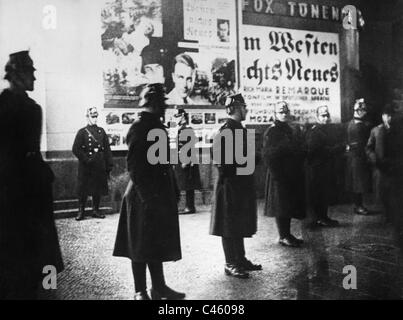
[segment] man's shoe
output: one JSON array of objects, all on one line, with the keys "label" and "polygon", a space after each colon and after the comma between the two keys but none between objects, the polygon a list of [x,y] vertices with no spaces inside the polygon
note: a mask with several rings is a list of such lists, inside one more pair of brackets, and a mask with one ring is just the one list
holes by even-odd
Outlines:
[{"label": "man's shoe", "polygon": [[151,296],[152,300],[181,300],[185,298],[186,294],[184,293],[178,292],[172,289],[167,286],[163,288],[158,290],[152,288],[151,291]]},{"label": "man's shoe", "polygon": [[134,298],[134,300],[151,300],[149,296],[146,291],[142,291],[140,292],[136,292]]},{"label": "man's shoe", "polygon": [[180,214],[192,214],[196,212],[195,208],[190,208],[186,207],[184,210],[179,213]]},{"label": "man's shoe", "polygon": [[289,236],[289,237],[282,238],[278,240],[278,243],[283,246],[290,247],[300,247],[301,245],[301,243],[300,242],[295,240],[293,237]]},{"label": "man's shoe", "polygon": [[354,209],[354,213],[360,215],[369,215],[369,213],[368,209],[365,208],[365,207],[359,206],[361,207],[355,207]]},{"label": "man's shoe", "polygon": [[339,225],[339,222],[337,220],[329,219],[331,218],[327,218],[325,219],[320,219],[316,221],[316,225],[323,227],[335,227]]},{"label": "man's shoe", "polygon": [[290,234],[290,236],[289,236],[292,240],[301,245],[305,242],[301,239],[295,237],[294,235]]},{"label": "man's shoe", "polygon": [[76,216],[75,220],[78,221],[84,220],[84,210],[80,208],[78,212],[77,217]]},{"label": "man's shoe", "polygon": [[103,215],[99,210],[94,210],[92,216],[92,217],[100,219],[104,219],[105,217],[104,213]]},{"label": "man's shoe", "polygon": [[245,258],[243,262],[241,264],[242,268],[246,271],[257,271],[262,270],[262,265],[253,263],[249,260]]},{"label": "man's shoe", "polygon": [[231,276],[238,278],[244,279],[249,278],[249,274],[246,271],[239,267],[231,264],[226,264],[224,270],[226,275]]}]

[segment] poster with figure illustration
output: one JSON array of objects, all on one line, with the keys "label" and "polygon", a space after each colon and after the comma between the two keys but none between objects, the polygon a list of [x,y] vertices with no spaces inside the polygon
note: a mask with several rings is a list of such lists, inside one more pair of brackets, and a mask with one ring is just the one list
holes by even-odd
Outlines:
[{"label": "poster with figure illustration", "polygon": [[[136,110],[141,109],[140,102],[141,91],[148,83],[164,83],[166,91],[168,110],[179,108],[197,108],[202,112],[194,114],[193,120],[199,128],[201,146],[208,146],[205,133],[200,130],[212,130],[209,126],[217,124],[219,119],[214,117],[214,113],[202,109],[221,108],[227,96],[235,93],[238,87],[237,70],[237,49],[236,6],[233,0],[192,0],[105,0],[101,15],[102,27],[100,35],[102,42],[104,103],[103,122],[110,137],[113,150],[126,150],[125,137],[133,119],[137,119]],[[205,22],[210,26],[206,29]],[[209,32],[203,34],[204,29]]]},{"label": "poster with figure illustration", "polygon": [[105,0],[104,7],[101,14],[102,29],[102,33],[101,37],[103,54],[103,79],[106,104],[107,102],[114,101],[120,102],[125,101],[129,106],[133,106],[137,104],[139,99],[139,91],[144,84],[151,82],[163,82],[162,77],[158,77],[151,72],[146,72],[144,67],[143,50],[151,44],[152,39],[157,39],[162,37],[163,30],[162,27],[161,0]]}]

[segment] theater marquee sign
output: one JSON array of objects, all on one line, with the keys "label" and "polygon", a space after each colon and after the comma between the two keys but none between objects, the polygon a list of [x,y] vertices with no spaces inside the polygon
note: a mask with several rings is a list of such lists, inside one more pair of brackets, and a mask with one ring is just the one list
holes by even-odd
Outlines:
[{"label": "theater marquee sign", "polygon": [[243,0],[243,11],[263,14],[285,16],[312,19],[317,19],[340,22],[348,12],[347,8],[321,4],[312,4],[303,2],[289,1],[288,2],[275,0]]},{"label": "theater marquee sign", "polygon": [[274,105],[277,101],[285,101],[289,103],[294,120],[303,123],[314,121],[316,108],[322,105],[328,105],[334,122],[340,121],[340,91],[339,34],[259,26],[244,25],[241,31],[240,45],[241,49],[241,87],[250,108],[247,121],[248,124],[262,124],[270,122],[273,113]]}]

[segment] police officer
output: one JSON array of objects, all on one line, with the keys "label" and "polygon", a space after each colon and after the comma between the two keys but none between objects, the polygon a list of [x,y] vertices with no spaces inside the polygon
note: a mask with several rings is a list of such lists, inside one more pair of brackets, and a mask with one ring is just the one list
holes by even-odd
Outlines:
[{"label": "police officer", "polygon": [[384,173],[387,177],[389,185],[389,189],[385,195],[389,208],[394,231],[394,236],[396,241],[396,245],[403,251],[403,216],[402,212],[403,204],[403,130],[403,118],[396,116],[391,126],[390,132],[385,136],[384,147],[384,157],[381,161]]},{"label": "police officer", "polygon": [[316,226],[333,227],[338,225],[338,221],[328,217],[328,209],[332,188],[332,182],[336,180],[333,178],[334,170],[334,162],[335,158],[338,154],[342,154],[345,150],[345,144],[341,144],[334,141],[332,133],[329,124],[331,120],[329,111],[327,106],[321,106],[317,108],[316,114],[317,122],[307,133],[307,170],[308,198],[312,216],[312,226]]},{"label": "police officer", "polygon": [[0,94],[0,135],[2,139],[0,146],[0,300],[7,299],[35,299],[39,283],[43,280],[43,267],[50,265],[54,266],[58,272],[63,271],[63,265],[56,228],[54,223],[52,185],[54,178],[53,172],[47,163],[43,160],[40,150],[40,145],[42,129],[42,109],[36,102],[28,97],[26,91],[33,91],[35,78],[34,73],[35,69],[28,51],[20,51],[10,55],[9,60],[5,68],[6,73],[5,78],[11,85]]},{"label": "police officer", "polygon": [[268,167],[266,176],[265,201],[264,214],[268,216],[275,217],[279,236],[278,244],[290,247],[300,247],[304,240],[297,238],[291,234],[291,218],[304,219],[306,214],[305,185],[304,164],[306,153],[300,127],[289,124],[289,119],[290,111],[287,103],[283,101],[276,103],[275,110],[275,121],[273,125],[268,128],[264,134],[263,141],[263,152],[266,163]]},{"label": "police officer", "polygon": [[108,195],[108,185],[107,180],[113,167],[113,160],[108,137],[103,128],[97,126],[98,112],[96,108],[92,107],[87,110],[86,114],[88,125],[79,130],[75,138],[72,151],[79,161],[78,174],[78,191],[79,209],[76,221],[84,220],[85,207],[88,196],[91,195],[93,204],[93,212],[92,216],[96,218],[106,218],[99,210],[101,196]]},{"label": "police officer", "polygon": [[[184,214],[191,214],[196,212],[195,203],[195,189],[201,189],[201,182],[200,178],[199,165],[191,161],[188,163],[181,163],[180,161],[181,157],[179,156],[179,163],[175,167],[175,172],[179,190],[186,192],[186,205],[184,210],[179,213]],[[189,114],[183,108],[179,108],[175,116],[178,120],[179,129],[177,135],[178,154],[181,154],[182,147],[186,144],[196,141],[194,130],[188,126],[189,118]],[[188,137],[184,142],[181,137],[182,135]],[[194,143],[191,148],[195,148]]]},{"label": "police officer", "polygon": [[369,123],[365,120],[367,113],[367,106],[363,98],[356,100],[354,107],[354,117],[348,125],[347,132],[347,168],[346,187],[347,191],[351,192],[353,196],[354,207],[353,209],[354,213],[361,215],[368,215],[369,213],[368,209],[364,207],[363,200],[363,194],[371,191],[371,171],[365,150],[370,134],[371,129]]},{"label": "police officer", "polygon": [[389,165],[387,161],[385,161],[386,156],[385,151],[387,141],[390,140],[392,120],[394,113],[394,108],[389,104],[385,106],[382,112],[382,123],[372,129],[367,144],[366,149],[367,155],[373,168],[373,177],[375,181],[375,186],[376,198],[381,200],[385,213],[385,220],[390,223],[391,220],[391,215],[390,204],[388,200],[391,185],[390,178]]},{"label": "police officer", "polygon": [[[243,142],[243,151],[247,150],[247,129],[240,123],[245,120],[247,112],[245,101],[241,94],[236,94],[228,97],[225,103],[226,108],[229,118],[220,129],[218,134],[213,143],[213,155],[217,154],[221,155],[220,159],[214,159],[217,165],[218,173],[218,178],[215,186],[213,207],[210,226],[210,234],[222,237],[222,243],[226,262],[224,270],[226,275],[233,276],[239,278],[249,278],[248,271],[261,270],[262,266],[258,264],[254,264],[245,257],[244,238],[251,237],[256,233],[257,228],[256,198],[253,174],[245,175],[240,175],[237,170],[243,166],[237,162],[233,153],[231,163],[225,159],[227,149],[231,150],[235,153],[240,146],[236,143],[235,138],[237,130],[242,132]],[[226,134],[229,134],[234,138],[227,141]]]},{"label": "police officer", "polygon": [[148,154],[148,149],[155,143],[146,139],[150,131],[157,132],[165,138],[168,150],[169,146],[168,135],[165,127],[161,120],[164,116],[166,108],[165,90],[162,84],[149,84],[142,93],[141,105],[146,109],[141,114],[140,119],[132,125],[127,136],[128,149],[127,165],[131,180],[128,186],[123,199],[114,251],[112,255],[131,259],[136,295],[135,300],[150,300],[146,285],[146,267],[150,270],[152,284],[151,295],[152,300],[169,299],[183,299],[186,294],[175,291],[167,286],[164,279],[163,262],[170,261],[176,261],[181,259],[181,249],[177,202],[179,198],[179,192],[177,188],[174,173],[170,164],[164,163],[151,164]]}]

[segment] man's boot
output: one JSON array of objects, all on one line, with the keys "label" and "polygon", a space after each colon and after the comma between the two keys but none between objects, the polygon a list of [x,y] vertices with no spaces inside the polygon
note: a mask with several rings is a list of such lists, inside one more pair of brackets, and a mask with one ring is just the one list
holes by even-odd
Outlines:
[{"label": "man's boot", "polygon": [[105,215],[100,212],[99,209],[94,208],[93,211],[92,217],[93,216],[95,218],[104,219],[105,217]]},{"label": "man's boot", "polygon": [[84,216],[85,206],[84,206],[80,204],[77,216],[75,219],[77,221],[85,220],[84,219],[85,217]]},{"label": "man's boot", "polygon": [[93,205],[93,212],[92,216],[95,218],[104,219],[105,217],[106,216],[102,214],[99,209],[101,197],[97,195],[93,195],[92,197]]}]

